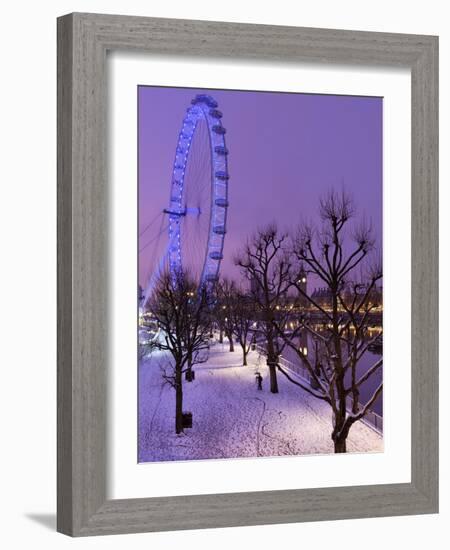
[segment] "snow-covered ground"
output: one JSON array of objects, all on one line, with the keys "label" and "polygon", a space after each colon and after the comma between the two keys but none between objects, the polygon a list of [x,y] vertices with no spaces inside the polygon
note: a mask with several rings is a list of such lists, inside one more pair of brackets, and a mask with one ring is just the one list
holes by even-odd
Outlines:
[{"label": "snow-covered ground", "polygon": [[[163,383],[161,367],[167,359],[164,355],[157,355],[140,363],[139,375],[139,462],[198,459],[250,457],[333,453],[333,446],[331,438],[331,412],[328,404],[313,397],[278,373],[279,394],[272,394],[269,390],[269,374],[263,358],[253,351],[249,357],[249,366],[242,367],[240,347],[233,353],[228,352],[226,345],[217,344],[211,348],[208,362],[194,367],[196,377],[193,383],[184,383],[184,411],[191,411],[193,415],[193,428],[185,430],[184,434],[176,435],[174,428],[175,396],[174,389]],[[347,445],[348,452],[379,452],[383,450],[382,436],[358,421],[351,429]],[[259,370],[263,377],[263,392],[257,389],[254,373]]]}]

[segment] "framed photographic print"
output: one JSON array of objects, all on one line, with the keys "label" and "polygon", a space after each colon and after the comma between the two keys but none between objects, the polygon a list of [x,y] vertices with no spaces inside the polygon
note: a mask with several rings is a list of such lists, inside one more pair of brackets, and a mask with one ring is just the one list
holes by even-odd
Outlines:
[{"label": "framed photographic print", "polygon": [[58,531],[75,536],[438,512],[437,380],[437,37],[71,13],[58,21]]}]

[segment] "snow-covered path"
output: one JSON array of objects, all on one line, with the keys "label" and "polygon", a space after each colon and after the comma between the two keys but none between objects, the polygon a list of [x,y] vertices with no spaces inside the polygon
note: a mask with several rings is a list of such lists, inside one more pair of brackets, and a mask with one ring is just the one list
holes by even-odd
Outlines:
[{"label": "snow-covered path", "polygon": [[[313,397],[278,374],[279,394],[271,394],[268,388],[269,373],[264,361],[255,351],[249,355],[249,366],[242,367],[240,347],[233,353],[227,352],[227,347],[217,344],[211,348],[208,362],[194,367],[196,376],[194,383],[184,383],[184,410],[193,412],[193,428],[177,436],[174,431],[175,392],[169,385],[162,385],[161,366],[164,362],[164,356],[154,357],[140,364],[139,381],[139,462],[196,459],[292,455],[333,453],[331,437],[331,412],[327,404]],[[351,429],[347,447],[349,452],[379,452],[383,450],[383,438],[359,421]],[[263,391],[258,391],[255,380],[255,373],[258,369],[263,377]]]}]

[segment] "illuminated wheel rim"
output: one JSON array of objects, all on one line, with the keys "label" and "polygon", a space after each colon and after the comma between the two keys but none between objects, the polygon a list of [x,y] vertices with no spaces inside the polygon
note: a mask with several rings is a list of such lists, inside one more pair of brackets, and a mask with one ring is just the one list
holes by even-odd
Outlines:
[{"label": "illuminated wheel rim", "polygon": [[218,109],[218,103],[209,95],[198,95],[192,100],[192,104],[187,110],[179,135],[174,160],[169,205],[164,211],[168,216],[168,247],[167,254],[169,270],[173,278],[182,273],[190,272],[199,287],[213,285],[218,279],[227,228],[228,194],[228,151],[226,147],[225,136],[226,131],[221,122],[222,114]]}]

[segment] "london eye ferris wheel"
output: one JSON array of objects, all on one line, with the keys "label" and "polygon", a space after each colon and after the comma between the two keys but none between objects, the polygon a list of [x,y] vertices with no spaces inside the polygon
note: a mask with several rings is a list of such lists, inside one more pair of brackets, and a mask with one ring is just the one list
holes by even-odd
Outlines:
[{"label": "london eye ferris wheel", "polygon": [[178,137],[172,171],[168,206],[162,210],[167,222],[167,245],[157,267],[153,269],[146,289],[144,303],[148,300],[157,279],[164,270],[168,270],[173,277],[180,273],[188,273],[195,281],[198,287],[212,287],[218,278],[227,228],[228,192],[229,177],[228,168],[228,152],[225,139],[226,130],[222,124],[222,114],[215,99],[208,95],[200,94],[193,99],[185,114]]}]

